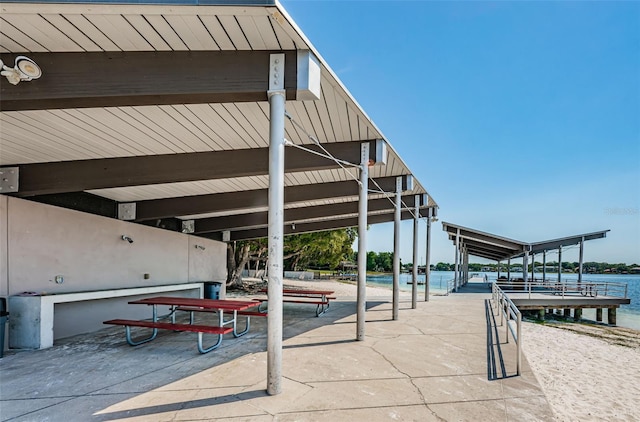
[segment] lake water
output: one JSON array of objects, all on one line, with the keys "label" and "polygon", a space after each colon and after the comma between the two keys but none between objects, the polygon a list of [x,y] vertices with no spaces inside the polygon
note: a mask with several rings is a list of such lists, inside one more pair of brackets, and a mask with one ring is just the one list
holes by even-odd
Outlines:
[{"label": "lake water", "polygon": [[[583,274],[583,282],[607,282],[624,283],[628,285],[627,295],[631,300],[631,304],[621,306],[617,312],[617,325],[640,330],[640,275],[636,274],[627,275],[611,274]],[[447,281],[454,278],[454,272],[448,271],[432,271],[430,281],[430,293],[435,294],[445,294],[447,287]],[[379,287],[392,288],[392,274],[376,276],[367,276],[367,284]],[[411,274],[401,273],[400,278],[400,290],[405,291],[411,291]],[[595,320],[595,309],[583,309],[583,318]],[[485,273],[489,281],[495,281],[498,273],[492,272],[478,272],[479,276],[484,277]],[[578,274],[568,274],[562,273],[562,281],[577,281]],[[423,295],[418,297],[423,299],[425,286],[419,284],[418,289]],[[418,275],[418,282],[425,282],[425,274]],[[555,279],[558,275],[547,273],[547,278]],[[522,277],[521,273],[512,273],[511,277]],[[535,278],[542,278],[542,273],[534,273]],[[606,321],[606,310],[603,314]]]}]

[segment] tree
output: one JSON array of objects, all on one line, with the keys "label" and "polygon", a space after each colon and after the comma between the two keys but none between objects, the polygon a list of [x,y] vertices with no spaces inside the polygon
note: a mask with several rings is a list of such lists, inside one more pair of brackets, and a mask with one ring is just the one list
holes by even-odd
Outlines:
[{"label": "tree", "polygon": [[377,271],[383,271],[387,272],[393,270],[393,252],[380,252],[377,257],[376,262]]},{"label": "tree", "polygon": [[311,265],[317,267],[325,267],[333,269],[337,268],[343,260],[349,259],[353,256],[352,245],[357,236],[357,230],[350,228],[336,230],[298,234],[285,237],[284,244],[284,248],[285,260],[284,265],[285,269],[295,271],[309,267]]},{"label": "tree", "polygon": [[[337,268],[343,260],[351,258],[353,254],[351,247],[357,235],[357,230],[350,228],[329,231],[291,235],[284,238],[283,253],[284,268],[288,270],[297,270],[311,265]],[[268,244],[267,239],[230,242],[227,245],[227,287],[242,287],[242,272],[249,261],[266,262],[268,258],[267,254]]]},{"label": "tree", "polygon": [[440,262],[439,261],[435,267],[436,272],[437,271],[450,271],[450,269],[451,265],[447,263]]},{"label": "tree", "polygon": [[237,241],[227,243],[227,278],[226,287],[242,287],[242,271],[250,260],[266,260],[267,243],[267,239],[259,239],[255,240]]},{"label": "tree", "polygon": [[376,267],[376,263],[377,253],[372,251],[367,252],[366,269],[368,271],[375,271]]}]

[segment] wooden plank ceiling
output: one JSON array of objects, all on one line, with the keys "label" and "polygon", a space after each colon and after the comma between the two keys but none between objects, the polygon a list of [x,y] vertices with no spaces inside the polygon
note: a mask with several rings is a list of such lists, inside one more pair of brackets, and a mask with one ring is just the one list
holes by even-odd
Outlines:
[{"label": "wooden plank ceiling", "polygon": [[[287,103],[286,140],[317,149],[316,141],[338,158],[351,162],[358,162],[360,143],[384,140],[388,146],[388,163],[371,167],[371,191],[392,191],[397,176],[404,176],[404,202],[412,208],[418,194],[423,217],[438,207],[417,179],[410,183],[410,170],[280,5],[262,1],[253,6],[207,5],[100,4],[2,3],[0,21],[0,58],[11,67],[17,55],[27,55],[42,67],[42,78],[13,86],[3,77],[0,81],[0,167],[19,167],[20,191],[8,194],[117,218],[118,203],[137,203],[136,221],[179,230],[183,219],[195,219],[196,233],[218,238],[223,230],[238,231],[232,238],[250,238],[263,233],[268,182],[269,106],[266,98],[268,55],[273,52],[285,51]],[[297,231],[352,226],[357,198],[357,168],[341,168],[336,163],[290,146],[286,151],[285,201],[287,224],[298,221]],[[299,100],[295,78],[297,50],[310,50],[321,62],[321,98],[317,101]],[[379,193],[370,194],[370,223],[393,221],[392,204]]]}]

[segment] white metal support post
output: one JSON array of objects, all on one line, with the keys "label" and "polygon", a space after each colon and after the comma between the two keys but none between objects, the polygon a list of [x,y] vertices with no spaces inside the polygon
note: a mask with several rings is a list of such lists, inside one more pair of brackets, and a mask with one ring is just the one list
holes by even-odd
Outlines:
[{"label": "white metal support post", "polygon": [[561,283],[562,265],[562,246],[559,246],[558,251],[558,283]]},{"label": "white metal support post", "polygon": [[458,289],[459,269],[459,243],[460,231],[458,228],[456,232],[455,246],[454,277],[454,290],[456,293]]},{"label": "white metal support post", "polygon": [[412,309],[417,309],[417,298],[418,290],[417,292],[418,274],[418,233],[419,215],[420,196],[415,194],[415,201],[413,227],[413,254],[412,277]]},{"label": "white metal support post", "polygon": [[530,283],[536,282],[535,281],[535,277],[534,273],[535,269],[535,253],[531,253],[531,260],[532,266]]},{"label": "white metal support post", "polygon": [[401,201],[402,181],[402,177],[397,177],[396,180],[395,201],[394,218],[394,244],[393,267],[393,302],[392,319],[397,321],[399,310],[399,289],[400,267],[400,234],[401,212]]},{"label": "white metal support post", "polygon": [[429,301],[430,291],[429,292],[430,280],[430,247],[431,225],[431,208],[429,208],[427,212],[428,212],[426,222],[426,245],[425,280],[425,301]]},{"label": "white metal support post", "polygon": [[584,236],[582,236],[580,241],[579,258],[579,266],[578,281],[578,285],[581,285],[582,281],[583,267],[583,263],[584,243]]},{"label": "white metal support post", "polygon": [[270,54],[270,60],[268,97],[270,108],[269,158],[268,231],[268,303],[267,372],[267,393],[271,395],[281,394],[282,389],[282,352],[283,330],[283,247],[284,225],[284,151],[285,113],[284,66],[285,54]]},{"label": "white metal support post", "polygon": [[468,268],[469,260],[468,249],[466,245],[464,248],[464,285],[467,285],[469,280],[469,266]]},{"label": "white metal support post", "polygon": [[[529,251],[525,251],[523,256],[522,257],[522,281],[524,282],[524,286],[522,286],[523,289],[527,288],[527,290],[529,290],[527,287],[528,278],[529,272],[529,268],[527,268],[529,265]],[[531,294],[528,295],[531,296]]]},{"label": "white metal support post", "polygon": [[357,296],[357,331],[356,340],[361,341],[365,340],[366,287],[366,243],[368,202],[369,147],[369,143],[361,143],[361,150],[360,165],[361,163],[360,176],[359,205],[358,226],[358,273]]},{"label": "white metal support post", "polygon": [[466,252],[466,246],[465,246],[461,248],[461,257],[460,255],[461,263],[461,287],[463,287],[466,283],[467,279],[466,278],[466,257],[467,259]]},{"label": "white metal support post", "polygon": [[460,247],[459,258],[459,274],[458,278],[459,282],[459,287],[463,287],[464,283],[464,248],[461,243]]},{"label": "white metal support post", "polygon": [[523,278],[524,286],[522,287],[526,288],[529,292],[529,299],[531,292],[530,285],[528,282],[528,264],[529,252],[528,250],[524,252],[523,259]]}]

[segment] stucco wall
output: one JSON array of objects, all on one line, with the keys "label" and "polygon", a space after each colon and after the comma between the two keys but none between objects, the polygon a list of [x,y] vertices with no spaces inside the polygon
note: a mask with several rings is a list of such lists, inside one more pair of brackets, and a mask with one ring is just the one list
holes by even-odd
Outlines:
[{"label": "stucco wall", "polygon": [[[226,245],[221,242],[89,214],[0,195],[0,296],[9,296],[28,291],[51,294],[186,283],[201,281],[224,281],[226,277]],[[62,312],[67,307],[72,314],[59,315],[61,323],[79,316],[86,318],[88,313],[82,312],[74,316],[74,310],[87,310],[82,304],[70,306],[57,305]],[[93,301],[92,305],[106,307],[109,301]],[[70,335],[63,327],[57,327],[55,332]],[[133,243],[122,240],[122,235],[132,237]],[[56,276],[62,276],[63,283],[55,283]],[[101,318],[95,328],[102,328]],[[111,318],[127,316],[114,314]],[[125,303],[132,298],[120,299]],[[104,314],[102,309],[96,315]]]}]

